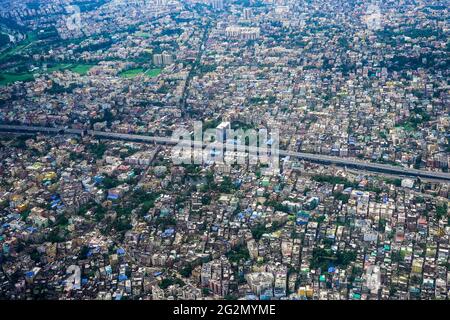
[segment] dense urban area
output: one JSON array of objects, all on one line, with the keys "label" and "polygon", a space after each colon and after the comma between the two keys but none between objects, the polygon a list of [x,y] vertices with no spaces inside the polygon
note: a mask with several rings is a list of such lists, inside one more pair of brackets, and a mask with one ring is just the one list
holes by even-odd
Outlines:
[{"label": "dense urban area", "polygon": [[[406,300],[450,299],[450,201],[449,7],[447,1],[419,0],[85,0],[0,0],[0,126],[0,206],[0,299],[149,300]],[[108,133],[169,138],[181,127],[191,133],[197,120],[207,129],[278,130],[280,150],[404,168],[405,174],[321,162],[280,154],[278,167],[264,162],[237,164],[216,161],[174,164],[172,144],[108,138]],[[7,126],[59,128],[53,133],[6,130]],[[440,174],[436,179],[416,176],[418,171]],[[89,134],[94,130],[105,136]]]}]

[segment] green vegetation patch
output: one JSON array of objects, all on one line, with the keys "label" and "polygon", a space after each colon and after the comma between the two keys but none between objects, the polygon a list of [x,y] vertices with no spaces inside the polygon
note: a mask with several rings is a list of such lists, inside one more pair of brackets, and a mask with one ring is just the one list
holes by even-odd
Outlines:
[{"label": "green vegetation patch", "polygon": [[22,50],[27,48],[34,44],[37,40],[37,33],[35,32],[30,32],[25,36],[27,37],[18,44],[18,45],[13,47],[8,50],[6,50],[2,53],[0,55],[0,60],[2,60],[8,57],[10,57],[17,54],[20,54]]},{"label": "green vegetation patch", "polygon": [[323,270],[327,270],[329,266],[335,266],[345,268],[352,262],[356,260],[356,252],[352,251],[340,251],[336,253],[329,249],[315,248],[313,251],[310,268],[313,269],[321,268]]},{"label": "green vegetation patch", "polygon": [[0,33],[0,48],[9,44],[10,43],[10,39],[8,35],[3,33]]},{"label": "green vegetation patch", "polygon": [[322,183],[329,183],[334,185],[339,184],[344,184],[345,189],[346,188],[350,187],[355,188],[358,186],[358,183],[354,183],[344,178],[340,177],[324,175],[316,175],[312,177],[313,180]]},{"label": "green vegetation patch", "polygon": [[75,73],[77,73],[81,75],[85,75],[94,65],[90,64],[75,64],[61,63],[63,64],[58,64],[54,66],[47,69],[47,72],[51,73],[52,72],[58,71],[69,70]]},{"label": "green vegetation patch", "polygon": [[119,74],[120,77],[125,78],[133,78],[144,73],[144,70],[141,68],[134,68],[136,69],[132,69],[124,71],[120,73]]},{"label": "green vegetation patch", "polygon": [[250,259],[250,256],[246,245],[245,244],[241,244],[243,245],[240,245],[235,248],[227,253],[226,255],[230,261],[231,262],[240,262],[241,260],[245,260],[243,261]]},{"label": "green vegetation patch", "polygon": [[70,70],[73,72],[77,73],[81,75],[84,75],[88,73],[88,71],[95,65],[85,64],[78,64],[76,65],[71,67]]},{"label": "green vegetation patch", "polygon": [[34,78],[33,74],[29,73],[19,73],[21,74],[15,73],[1,73],[0,76],[0,86],[4,86],[18,81],[24,81],[24,82],[33,80]]},{"label": "green vegetation patch", "polygon": [[[69,70],[80,75],[84,75],[94,66],[90,64],[74,64],[76,65],[65,63],[61,63],[48,68],[45,72],[50,73],[57,71]],[[24,81],[22,82],[30,81],[34,80],[34,76],[32,72],[14,73],[9,73],[0,73],[0,86],[4,86],[18,81]]]},{"label": "green vegetation patch", "polygon": [[158,76],[161,72],[162,70],[158,68],[154,69],[151,69],[145,72],[145,75],[149,77],[154,77]]},{"label": "green vegetation patch", "polygon": [[123,78],[134,78],[140,75],[144,75],[148,77],[154,77],[158,76],[161,72],[161,69],[151,69],[146,71],[142,68],[133,68],[135,69],[130,69],[119,73],[119,76]]},{"label": "green vegetation patch", "polygon": [[277,222],[273,222],[271,226],[268,228],[263,224],[259,224],[251,229],[252,235],[255,240],[260,240],[265,233],[269,234],[276,231],[282,227],[284,225]]},{"label": "green vegetation patch", "polygon": [[146,39],[150,38],[151,34],[150,36],[150,33],[144,32],[138,31],[140,32],[136,32],[134,35],[138,37],[141,37]]}]

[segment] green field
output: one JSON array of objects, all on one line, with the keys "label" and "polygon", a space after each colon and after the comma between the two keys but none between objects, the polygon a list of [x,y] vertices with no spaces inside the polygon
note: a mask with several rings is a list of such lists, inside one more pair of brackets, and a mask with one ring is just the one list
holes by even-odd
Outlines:
[{"label": "green field", "polygon": [[47,68],[47,73],[53,73],[53,72],[62,70],[67,69],[72,66],[70,65],[72,64],[57,64],[57,65],[50,67]]},{"label": "green field", "polygon": [[148,77],[155,77],[159,75],[161,73],[161,69],[150,69],[146,71],[142,68],[134,68],[136,69],[132,69],[119,73],[119,76],[123,78],[132,78],[136,77],[140,75],[145,75]]},{"label": "green field", "polygon": [[58,64],[55,66],[48,68],[46,72],[51,73],[55,71],[69,70],[75,73],[77,73],[81,75],[85,75],[94,65],[88,64],[73,64],[61,63],[63,64]]},{"label": "green field", "polygon": [[140,68],[134,68],[136,69],[132,69],[125,71],[119,73],[119,76],[123,78],[133,78],[144,73],[144,69]]},{"label": "green field", "polygon": [[[82,75],[84,75],[94,66],[90,64],[75,64],[61,63],[47,69],[46,73],[51,73],[56,71],[69,70],[73,72]],[[29,81],[35,79],[32,73],[27,72],[25,73],[0,73],[0,86],[4,86],[13,83],[17,81]]]},{"label": "green field", "polygon": [[151,69],[145,72],[145,74],[149,77],[154,77],[158,76],[161,72],[163,70],[156,68],[158,69]]},{"label": "green field", "polygon": [[84,64],[78,64],[73,66],[69,69],[73,72],[77,73],[81,75],[85,75],[94,65]]},{"label": "green field", "polygon": [[17,81],[29,81],[34,79],[33,74],[29,73],[18,74],[10,73],[3,73],[1,74],[0,75],[0,86],[4,86]]},{"label": "green field", "polygon": [[141,37],[147,39],[150,37],[150,34],[145,32],[136,32],[134,35],[138,37]]}]

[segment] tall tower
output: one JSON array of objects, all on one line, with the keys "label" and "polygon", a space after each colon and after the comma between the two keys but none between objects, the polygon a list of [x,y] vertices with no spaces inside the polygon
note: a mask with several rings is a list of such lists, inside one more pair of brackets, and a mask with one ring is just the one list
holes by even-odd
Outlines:
[{"label": "tall tower", "polygon": [[211,0],[211,4],[214,10],[223,10],[224,8],[224,4],[223,0]]},{"label": "tall tower", "polygon": [[243,18],[246,20],[250,20],[252,15],[252,11],[251,8],[244,8],[243,13]]}]

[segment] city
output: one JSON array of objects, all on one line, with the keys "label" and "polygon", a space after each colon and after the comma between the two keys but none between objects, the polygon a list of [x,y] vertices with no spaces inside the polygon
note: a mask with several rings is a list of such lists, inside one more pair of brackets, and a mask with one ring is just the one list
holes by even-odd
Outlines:
[{"label": "city", "polygon": [[[447,1],[293,0],[1,0],[0,27],[0,300],[259,300],[448,300],[450,296],[450,200],[449,7]],[[184,159],[175,145],[194,147]],[[251,132],[268,134],[255,140],[252,150]]]}]

